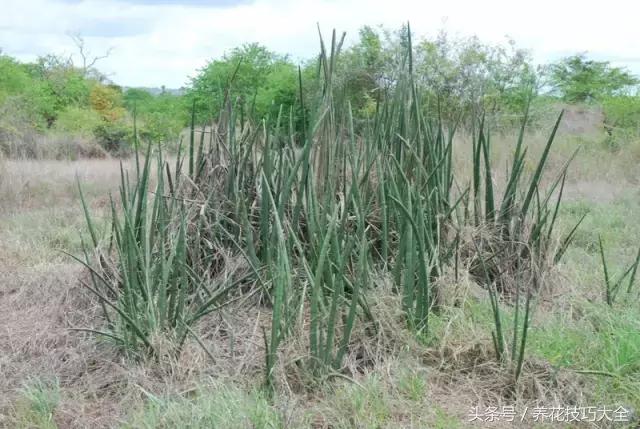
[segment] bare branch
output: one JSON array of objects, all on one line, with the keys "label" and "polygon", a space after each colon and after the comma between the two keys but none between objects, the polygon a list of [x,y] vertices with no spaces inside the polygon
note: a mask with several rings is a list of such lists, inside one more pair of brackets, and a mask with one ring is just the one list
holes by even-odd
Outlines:
[{"label": "bare branch", "polygon": [[84,39],[80,33],[76,33],[71,35],[70,36],[77,49],[82,61],[82,66],[81,68],[85,76],[90,72],[95,69],[95,66],[98,61],[108,58],[115,48],[111,47],[102,55],[95,56],[91,57],[91,52],[87,49],[86,44]]},{"label": "bare branch", "polygon": [[84,68],[89,69],[93,68],[98,61],[108,58],[113,51],[115,49],[112,47],[108,48],[108,49],[104,55],[94,57],[92,61]]}]

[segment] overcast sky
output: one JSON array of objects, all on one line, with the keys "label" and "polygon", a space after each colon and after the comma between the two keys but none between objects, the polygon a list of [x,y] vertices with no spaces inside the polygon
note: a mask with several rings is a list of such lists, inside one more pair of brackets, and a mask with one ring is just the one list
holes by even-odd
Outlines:
[{"label": "overcast sky", "polygon": [[476,34],[485,42],[502,42],[506,36],[513,38],[519,46],[532,50],[536,62],[546,62],[572,53],[586,51],[595,58],[606,60],[640,75],[640,3],[636,0],[581,1],[557,0],[518,1],[514,0],[385,0],[117,0],[0,0],[0,48],[7,54],[28,62],[45,53],[71,54],[75,52],[70,34],[82,34],[93,54],[100,54],[113,47],[112,55],[98,65],[117,84],[129,86],[166,86],[172,88],[183,86],[209,60],[242,43],[257,41],[280,53],[289,53],[296,60],[314,55],[318,51],[317,22],[327,35],[333,28],[347,32],[347,41],[357,38],[357,29],[365,24],[385,26],[394,30],[407,20],[418,35],[434,36],[442,27],[452,34],[467,36]]}]

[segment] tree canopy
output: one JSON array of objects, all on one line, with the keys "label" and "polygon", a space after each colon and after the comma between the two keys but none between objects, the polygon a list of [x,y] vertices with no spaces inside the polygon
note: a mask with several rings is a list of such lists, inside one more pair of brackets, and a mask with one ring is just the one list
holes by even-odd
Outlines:
[{"label": "tree canopy", "polygon": [[554,91],[564,100],[568,102],[587,102],[597,100],[616,95],[624,94],[640,82],[637,78],[623,68],[613,67],[608,61],[597,61],[588,59],[585,53],[575,55],[564,58],[549,66],[549,81]]},{"label": "tree canopy", "polygon": [[297,69],[287,56],[279,55],[256,43],[241,45],[219,59],[213,60],[206,65],[191,82],[191,87],[188,92],[188,97],[195,105],[198,121],[205,121],[216,115],[223,105],[226,95],[230,94],[232,98],[231,102],[238,104],[242,111],[260,118],[270,115],[276,115],[281,105],[288,109],[295,103]]},{"label": "tree canopy", "polygon": [[[269,118],[271,126],[281,114],[281,125],[302,129],[302,120],[314,121],[303,113],[299,98],[302,91],[305,108],[312,112],[314,103],[321,103],[323,85],[317,57],[296,64],[289,56],[277,53],[258,43],[244,44],[209,62],[192,77],[186,90],[179,93],[162,90],[158,93],[136,88],[123,89],[109,82],[94,66],[104,56],[92,56],[82,38],[75,39],[82,62],[75,64],[72,56],[46,55],[31,63],[22,63],[0,52],[0,139],[21,138],[27,129],[38,133],[55,132],[93,134],[103,146],[112,148],[133,142],[133,119],[135,115],[139,140],[165,144],[176,142],[183,129],[189,125],[193,107],[197,125],[209,124],[215,119],[226,101],[232,103],[243,119],[259,121]],[[609,117],[621,118],[616,123],[639,123],[621,114],[621,106],[636,105],[634,90],[640,81],[625,69],[613,66],[608,62],[589,59],[585,54],[576,54],[542,68],[534,65],[530,53],[517,47],[513,41],[502,44],[487,44],[474,37],[452,37],[443,31],[433,38],[421,38],[411,41],[413,47],[411,59],[406,56],[409,34],[407,26],[393,32],[380,27],[363,26],[350,44],[335,40],[339,51],[332,75],[332,96],[349,103],[355,126],[360,127],[376,114],[378,103],[390,94],[401,79],[394,74],[406,69],[397,65],[410,59],[421,108],[427,117],[439,117],[450,123],[468,123],[483,114],[495,124],[510,118],[504,125],[511,126],[514,119],[519,121],[531,96],[547,89],[545,100],[560,100],[571,103],[596,101],[605,105]]]}]

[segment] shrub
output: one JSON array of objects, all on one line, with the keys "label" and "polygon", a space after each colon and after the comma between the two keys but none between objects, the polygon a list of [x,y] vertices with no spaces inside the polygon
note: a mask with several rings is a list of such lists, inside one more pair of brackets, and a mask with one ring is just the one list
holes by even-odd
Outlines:
[{"label": "shrub", "polygon": [[133,132],[131,127],[125,123],[120,122],[112,123],[104,122],[104,121],[94,129],[95,136],[99,144],[108,152],[116,156],[127,156],[131,150],[133,139]]},{"label": "shrub", "polygon": [[58,133],[49,133],[39,136],[36,140],[36,145],[38,149],[38,158],[65,160],[76,160],[82,158],[105,158],[108,154],[98,143],[93,135]]},{"label": "shrub", "polygon": [[60,132],[75,133],[86,135],[93,135],[94,130],[102,124],[102,120],[99,114],[95,111],[91,109],[72,106],[61,112],[56,121],[54,127],[55,130]]},{"label": "shrub", "polygon": [[633,132],[637,135],[640,131],[640,96],[620,95],[622,96],[609,97],[603,100],[602,105],[605,117],[605,127],[612,130],[613,128],[624,129]]},{"label": "shrub", "polygon": [[106,122],[113,123],[123,119],[126,112],[123,106],[123,102],[122,93],[119,87],[115,86],[108,86],[97,84],[93,86],[90,95],[90,107],[99,114]]},{"label": "shrub", "polygon": [[12,96],[6,98],[0,106],[0,152],[3,152],[7,157],[18,158],[31,158],[36,157],[35,141],[38,133],[37,123],[34,123],[34,117],[29,111],[29,106],[24,97],[18,96]]}]

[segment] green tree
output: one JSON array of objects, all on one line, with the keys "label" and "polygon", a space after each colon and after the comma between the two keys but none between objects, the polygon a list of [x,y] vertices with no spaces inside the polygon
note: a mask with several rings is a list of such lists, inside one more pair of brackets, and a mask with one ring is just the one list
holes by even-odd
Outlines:
[{"label": "green tree", "polygon": [[483,112],[497,116],[513,113],[522,113],[529,92],[536,79],[536,74],[529,53],[516,47],[514,42],[510,41],[505,45],[491,45],[483,43],[476,37],[455,39],[448,36],[446,32],[442,32],[433,40],[425,39],[417,42],[415,58],[416,79],[425,97],[425,108],[434,115],[441,115],[447,120],[465,120],[473,116],[477,117]]},{"label": "green tree", "polygon": [[57,117],[58,113],[70,106],[89,106],[89,99],[92,88],[95,82],[86,78],[83,72],[74,66],[70,58],[66,58],[54,55],[46,55],[37,59],[36,63],[29,65],[31,76],[42,83],[43,89],[52,101],[51,110],[46,112],[46,118],[49,126],[53,125]]},{"label": "green tree", "polygon": [[22,93],[32,84],[32,80],[24,66],[20,64],[12,58],[4,55],[0,55],[0,102],[2,102],[7,96]]},{"label": "green tree", "polygon": [[278,110],[280,104],[284,103],[286,112],[296,98],[296,68],[286,56],[279,55],[256,43],[252,43],[236,48],[218,60],[214,60],[204,67],[192,81],[187,100],[191,103],[195,102],[197,116],[199,122],[205,122],[218,112],[223,104],[226,92],[231,95],[231,101],[247,114],[253,114],[258,118],[262,118]]},{"label": "green tree", "polygon": [[183,128],[188,125],[189,117],[189,111],[183,100],[183,96],[173,95],[164,91],[160,94],[154,95],[143,89],[137,89],[133,88],[127,90],[124,94],[124,104],[128,111],[133,112],[135,108],[138,129],[142,138],[149,141],[162,144],[174,142],[178,139],[179,134]]},{"label": "green tree", "polygon": [[2,110],[7,123],[16,122],[39,130],[46,126],[46,119],[54,114],[54,100],[45,84],[32,76],[27,65],[19,63],[11,57],[0,54],[0,106],[5,106]]},{"label": "green tree", "polygon": [[381,96],[381,92],[384,88],[386,83],[386,69],[390,61],[390,50],[385,47],[383,38],[379,30],[369,26],[365,26],[360,29],[358,42],[346,51],[339,59],[339,64],[337,76],[339,86],[343,95],[350,101],[355,114],[359,116],[370,116],[375,112],[376,102]]},{"label": "green tree", "polygon": [[143,89],[135,88],[129,88],[124,92],[123,99],[124,104],[128,111],[133,111],[135,107],[135,109],[143,109],[147,106],[153,103],[154,96],[148,91]]},{"label": "green tree", "polygon": [[549,66],[548,71],[549,82],[554,92],[567,102],[588,102],[626,93],[634,86],[638,84],[639,80],[625,69],[611,66],[609,62],[589,60],[583,52],[563,59]]}]

